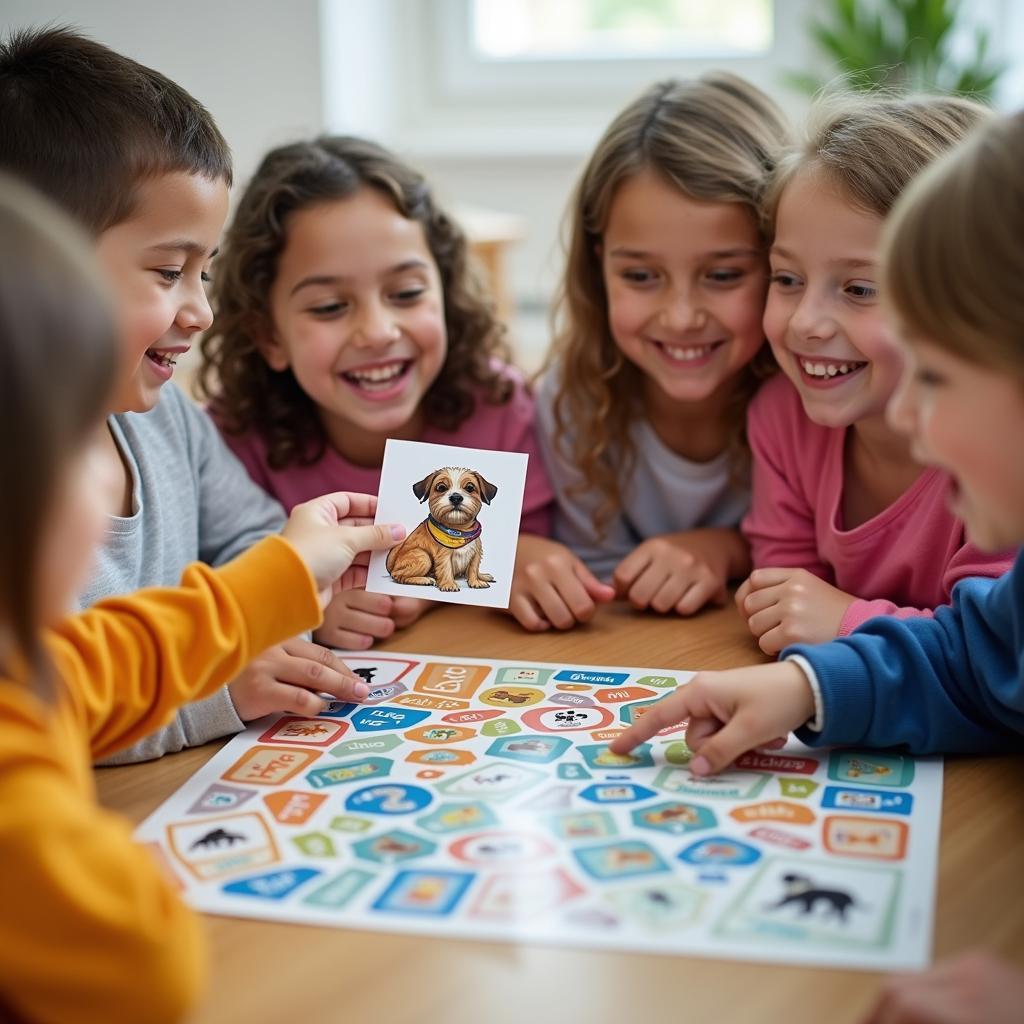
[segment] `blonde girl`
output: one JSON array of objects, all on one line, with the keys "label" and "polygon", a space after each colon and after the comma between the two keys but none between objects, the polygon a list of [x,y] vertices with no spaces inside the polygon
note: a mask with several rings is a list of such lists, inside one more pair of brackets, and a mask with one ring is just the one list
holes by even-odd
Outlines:
[{"label": "blonde girl", "polygon": [[752,508],[742,527],[751,544],[754,572],[737,593],[737,603],[764,652],[774,654],[791,642],[821,642],[849,632],[874,615],[918,616],[948,602],[955,582],[969,576],[1002,574],[1011,564],[1007,554],[981,552],[966,540],[963,524],[948,507],[948,478],[936,468],[922,468],[914,459],[909,441],[886,422],[884,413],[902,370],[902,355],[883,316],[878,285],[878,248],[885,217],[909,182],[985,117],[985,109],[965,100],[943,97],[902,98],[841,96],[822,102],[811,115],[806,142],[782,161],[768,200],[774,224],[765,330],[782,373],[761,390],[750,409],[749,434],[754,456]]},{"label": "blonde girl", "polygon": [[[1013,438],[1024,436],[1024,252],[1024,112],[988,123],[923,174],[897,202],[881,239],[881,280],[889,313],[904,359],[903,379],[888,409],[893,425],[908,437],[917,458],[949,475],[954,506],[978,547],[991,552],[1024,543],[1024,461]],[[905,747],[913,754],[1020,751],[1024,742],[1024,563],[1020,555],[1004,577],[966,579],[956,586],[951,607],[939,608],[933,617],[877,617],[848,637],[817,646],[797,646],[784,651],[779,664],[700,674],[611,744],[621,754],[674,722],[688,718],[687,742],[698,753],[689,767],[699,775],[721,771],[738,756],[796,728],[801,739],[814,746]],[[889,982],[862,1024],[1014,1024],[1024,1003],[1024,977],[1019,969],[983,953],[966,953],[929,971]]]},{"label": "blonde girl", "polygon": [[583,172],[571,204],[567,263],[558,306],[558,331],[549,366],[538,391],[539,424],[557,502],[554,544],[544,565],[512,598],[533,606],[537,624],[569,625],[591,615],[594,603],[618,593],[637,607],[685,615],[724,598],[727,582],[748,572],[746,548],[736,528],[748,502],[744,424],[745,408],[769,364],[761,324],[767,277],[766,251],[758,220],[762,193],[787,132],[781,113],[763,93],[736,76],[715,72],[694,80],[672,80],[652,86],[620,113],[605,132]]}]

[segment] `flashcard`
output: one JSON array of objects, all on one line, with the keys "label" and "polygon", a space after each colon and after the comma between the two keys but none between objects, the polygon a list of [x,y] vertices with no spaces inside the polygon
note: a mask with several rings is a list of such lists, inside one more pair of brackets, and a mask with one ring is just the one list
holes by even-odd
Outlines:
[{"label": "flashcard", "polygon": [[689,771],[691,753],[679,729],[664,730],[625,758],[611,755],[606,745],[626,721],[691,678],[688,672],[364,652],[340,655],[374,688],[364,704],[333,702],[316,718],[284,715],[255,722],[233,739],[139,828],[139,839],[161,854],[190,904],[206,912],[335,927],[880,970],[917,969],[929,962],[941,801],[942,761],[860,750],[817,751],[792,741],[780,751],[749,753],[715,777],[699,778]]},{"label": "flashcard", "polygon": [[378,496],[376,523],[402,523],[408,536],[389,551],[371,554],[366,587],[369,592],[499,608],[508,608],[529,455],[389,439],[386,444]]}]

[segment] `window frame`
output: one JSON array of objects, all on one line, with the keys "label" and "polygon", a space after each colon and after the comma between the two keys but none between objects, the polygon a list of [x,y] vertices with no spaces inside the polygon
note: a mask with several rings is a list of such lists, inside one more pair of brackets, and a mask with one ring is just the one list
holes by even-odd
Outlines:
[{"label": "window frame", "polygon": [[774,75],[783,68],[795,67],[807,57],[803,42],[805,18],[814,5],[808,0],[773,0],[773,45],[767,53],[758,55],[732,54],[668,57],[586,57],[525,59],[511,58],[498,60],[483,58],[475,54],[472,36],[472,0],[435,0],[429,5],[434,13],[425,27],[429,33],[429,48],[434,57],[429,70],[435,95],[449,102],[482,103],[515,100],[550,101],[553,93],[568,101],[587,100],[597,94],[618,94],[623,87],[634,87],[639,78],[648,81],[663,77],[698,74],[708,69],[726,67],[752,80]]},{"label": "window frame", "polygon": [[789,114],[800,117],[808,100],[783,86],[782,72],[806,70],[816,64],[804,25],[815,8],[814,0],[774,0],[774,46],[767,55],[712,58],[581,58],[522,61],[481,59],[472,46],[472,0],[375,0],[368,11],[364,0],[321,0],[324,30],[325,108],[331,129],[353,126],[416,158],[521,159],[582,157],[593,145],[613,114],[655,80],[673,77],[692,77],[717,68],[736,72],[781,101]]}]

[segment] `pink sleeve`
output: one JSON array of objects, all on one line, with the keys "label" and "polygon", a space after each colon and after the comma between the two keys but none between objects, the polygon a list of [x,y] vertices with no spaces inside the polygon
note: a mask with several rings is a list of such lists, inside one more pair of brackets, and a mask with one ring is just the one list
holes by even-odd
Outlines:
[{"label": "pink sleeve", "polygon": [[882,599],[855,599],[848,608],[841,621],[837,637],[847,636],[870,619],[880,616],[889,616],[900,619],[920,617],[933,617],[934,609],[921,609],[908,606],[901,607],[893,602]]},{"label": "pink sleeve", "polygon": [[[799,405],[799,396],[786,394],[785,388],[793,387],[784,379],[774,379],[766,384],[751,404],[748,414],[748,432],[752,455],[752,489],[751,508],[740,527],[751,547],[751,557],[754,568],[771,567],[802,568],[830,582],[832,573],[818,555],[814,508],[802,489],[798,469],[798,456],[807,451],[800,446],[799,428],[794,426],[794,409],[785,407],[794,399]],[[797,413],[803,417],[802,407]]]},{"label": "pink sleeve", "polygon": [[[953,586],[961,580],[970,577],[1000,577],[1012,567],[1014,557],[1012,552],[992,554],[983,552],[966,542],[956,552],[950,560],[943,575],[943,589],[946,599],[945,603],[951,603]],[[850,605],[841,622],[838,636],[845,636],[852,632],[869,619],[882,615],[903,619],[917,617],[933,617],[934,609],[899,606],[890,601],[857,599]]]},{"label": "pink sleeve", "polygon": [[504,427],[501,440],[500,450],[526,453],[529,457],[520,527],[520,532],[548,537],[551,532],[554,494],[548,478],[535,427],[535,399],[521,379],[516,374],[514,394],[503,410]]},{"label": "pink sleeve", "polygon": [[964,578],[973,577],[984,577],[997,578],[1005,574],[1013,566],[1014,552],[1007,551],[995,553],[983,552],[969,543],[964,543],[951,558],[943,575],[943,587],[948,602],[952,602],[952,592],[955,585]]}]

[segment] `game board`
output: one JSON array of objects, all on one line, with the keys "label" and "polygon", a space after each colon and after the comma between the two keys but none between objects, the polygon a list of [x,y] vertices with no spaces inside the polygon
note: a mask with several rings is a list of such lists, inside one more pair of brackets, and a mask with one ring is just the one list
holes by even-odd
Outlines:
[{"label": "game board", "polygon": [[617,731],[691,675],[674,669],[612,668],[366,652],[343,655],[375,687],[365,705],[332,703],[319,718],[280,717],[261,720],[233,739],[139,828],[138,837],[159,852],[195,908],[213,913],[342,927],[876,969],[916,968],[929,961],[941,799],[942,761],[871,752],[813,751],[794,743],[780,752],[746,755],[733,769],[706,780],[690,775],[682,727],[666,730],[625,760],[609,755],[606,744]]}]

